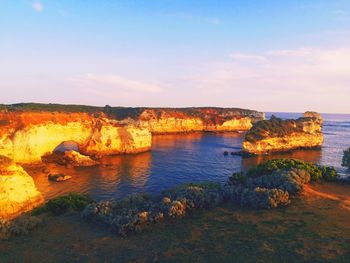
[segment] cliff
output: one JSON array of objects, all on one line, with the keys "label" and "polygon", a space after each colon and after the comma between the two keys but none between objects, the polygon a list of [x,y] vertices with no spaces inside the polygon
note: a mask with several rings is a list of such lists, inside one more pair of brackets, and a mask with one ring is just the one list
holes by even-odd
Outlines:
[{"label": "cliff", "polygon": [[265,120],[255,123],[250,131],[245,135],[245,139],[243,143],[243,151],[252,154],[263,154],[277,152],[283,152],[303,148],[312,148],[319,147],[323,144],[322,123],[322,119],[319,114],[307,112],[303,117],[296,120],[284,120],[274,117],[269,120]]},{"label": "cliff", "polygon": [[263,119],[264,115],[261,113],[236,109],[208,108],[190,108],[186,109],[145,109],[137,116],[135,120],[140,127],[148,128],[153,134],[157,134],[185,132],[212,131],[212,132],[227,131],[245,131],[250,129],[255,121]]},{"label": "cliff", "polygon": [[151,146],[151,134],[147,129],[143,129],[130,124],[124,124],[108,118],[103,114],[51,112],[8,111],[1,111],[0,116],[0,155],[6,156],[16,162],[21,163],[33,163],[40,162],[43,155],[53,152],[56,147],[65,141],[73,141],[78,144],[80,152],[86,155],[97,155],[97,156],[114,154],[143,152],[149,150]]},{"label": "cliff", "polygon": [[99,107],[75,105],[45,104],[36,104],[31,103],[27,104],[0,105],[0,110],[3,109],[12,112],[55,112],[78,113],[103,114],[109,118],[125,124],[131,124],[143,128],[147,128],[154,134],[209,131],[248,131],[256,121],[265,119],[264,113],[258,111],[236,108],[200,107],[178,108],[151,108],[141,107],[137,108],[127,107],[111,107],[107,105],[104,107]]},{"label": "cliff", "polygon": [[36,188],[33,180],[23,169],[23,168],[13,163],[9,159],[0,156],[0,218],[5,219],[11,219],[17,216],[34,208],[43,203],[44,200],[40,192],[38,192]]}]

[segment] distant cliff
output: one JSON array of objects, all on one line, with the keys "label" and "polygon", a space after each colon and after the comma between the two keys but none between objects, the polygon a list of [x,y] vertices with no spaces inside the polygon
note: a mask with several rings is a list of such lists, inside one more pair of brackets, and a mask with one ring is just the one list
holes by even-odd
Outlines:
[{"label": "distant cliff", "polygon": [[260,121],[254,124],[251,130],[246,133],[244,142],[243,143],[243,151],[252,154],[263,154],[277,152],[281,152],[303,148],[312,148],[319,147],[323,144],[322,123],[323,123],[322,118],[319,114],[312,112],[306,112],[303,117],[296,120],[284,120],[274,117],[269,120]]},{"label": "distant cliff", "polygon": [[121,107],[109,107],[111,106],[100,107],[73,105],[47,104],[36,104],[30,103],[27,104],[0,105],[0,110],[4,109],[10,112],[16,112],[20,111],[27,112],[55,112],[76,113],[103,114],[109,118],[127,124],[132,124],[140,127],[149,129],[154,134],[191,132],[204,131],[245,131],[249,130],[254,122],[265,119],[264,113],[258,111],[235,108],[201,107],[179,108],[171,108]]},{"label": "distant cliff", "polygon": [[154,134],[174,133],[183,132],[212,131],[210,132],[231,131],[248,131],[256,121],[264,119],[264,114],[254,111],[238,109],[210,108],[194,108],[172,109],[164,109],[160,108],[158,109],[143,109],[133,120],[141,127],[147,128]]}]

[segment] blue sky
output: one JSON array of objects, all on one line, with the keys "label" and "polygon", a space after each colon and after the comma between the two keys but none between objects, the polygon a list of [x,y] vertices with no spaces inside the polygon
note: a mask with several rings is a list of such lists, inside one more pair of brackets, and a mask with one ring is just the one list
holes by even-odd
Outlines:
[{"label": "blue sky", "polygon": [[350,96],[350,1],[307,0],[299,1],[218,1],[159,0],[143,1],[43,0],[39,1],[23,0],[0,0],[0,103],[33,102],[50,102],[101,105],[144,106],[214,106],[250,108],[266,111],[296,111],[315,110],[323,112],[350,112],[348,100]]}]

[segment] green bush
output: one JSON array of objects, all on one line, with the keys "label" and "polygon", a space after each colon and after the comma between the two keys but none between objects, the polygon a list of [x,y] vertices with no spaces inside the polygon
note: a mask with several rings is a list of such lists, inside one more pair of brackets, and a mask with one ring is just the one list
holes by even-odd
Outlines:
[{"label": "green bush", "polygon": [[346,167],[350,168],[350,148],[346,150],[345,149],[342,161],[342,165]]},{"label": "green bush", "polygon": [[91,199],[87,196],[79,194],[74,193],[70,193],[70,194],[52,199],[49,201],[43,206],[33,211],[32,215],[37,215],[43,213],[48,213],[54,215],[60,215],[68,212],[79,211],[83,211],[86,206],[92,202],[92,199]]},{"label": "green bush", "polygon": [[337,176],[336,170],[332,167],[324,166],[320,166],[302,161],[294,159],[273,159],[275,160],[270,160],[263,163],[255,167],[248,170],[247,175],[251,177],[256,177],[269,174],[277,170],[286,170],[294,168],[295,169],[303,170],[307,171],[310,175],[312,181],[316,181],[320,179],[323,179],[327,181],[331,181],[336,180]]},{"label": "green bush", "polygon": [[272,116],[270,120],[264,120],[256,122],[251,129],[247,132],[245,136],[245,140],[248,141],[253,142],[264,139],[268,137],[281,137],[292,134],[294,132],[302,132],[303,130],[302,126],[303,118],[295,120],[283,120],[274,116]]}]

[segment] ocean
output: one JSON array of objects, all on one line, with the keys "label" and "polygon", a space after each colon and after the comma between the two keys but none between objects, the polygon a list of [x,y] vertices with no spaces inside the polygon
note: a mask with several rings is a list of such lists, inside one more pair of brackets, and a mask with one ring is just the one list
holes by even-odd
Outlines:
[{"label": "ocean", "polygon": [[[295,158],[323,165],[334,166],[342,177],[350,176],[347,170],[341,166],[341,162],[343,151],[350,146],[350,115],[338,114],[323,114],[324,122],[323,131],[326,139],[321,150],[300,150],[285,154],[243,158],[239,156],[224,156],[223,151],[240,151],[244,134],[236,133],[199,133],[162,135],[154,136],[152,151],[135,155],[108,156],[102,159],[102,164],[96,167],[74,168],[60,168],[59,172],[74,176],[71,180],[60,183],[49,182],[47,175],[37,167],[26,167],[27,172],[33,177],[39,191],[48,199],[70,192],[76,192],[88,194],[96,200],[120,198],[128,194],[144,192],[154,194],[181,184],[190,182],[211,181],[225,183],[228,177],[234,172],[247,169],[267,159],[280,158]],[[266,113],[268,119],[272,114],[281,118],[299,118],[302,113]],[[59,169],[55,167],[51,169]]]}]

